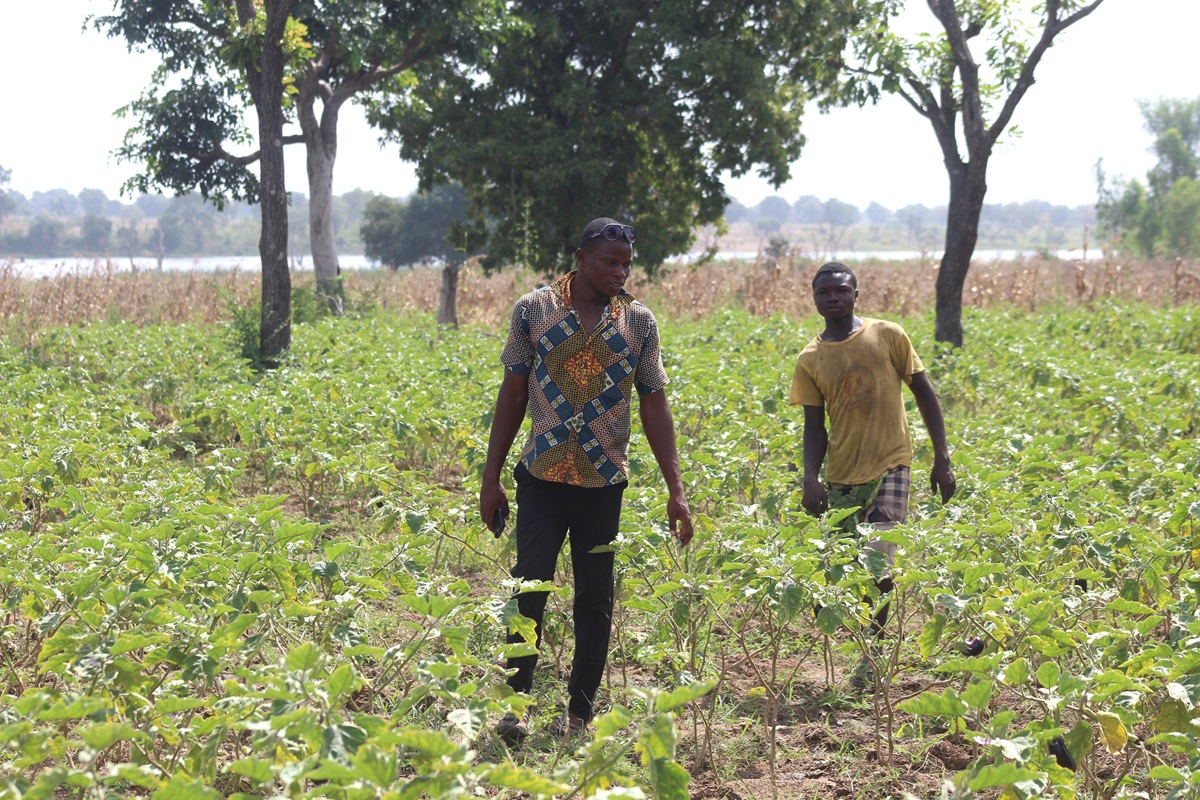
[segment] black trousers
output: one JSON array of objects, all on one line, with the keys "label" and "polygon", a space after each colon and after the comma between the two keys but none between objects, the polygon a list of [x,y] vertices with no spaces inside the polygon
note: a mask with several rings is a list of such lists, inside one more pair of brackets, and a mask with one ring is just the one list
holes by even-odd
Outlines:
[{"label": "black trousers", "polygon": [[[585,488],[541,480],[532,476],[522,463],[515,468],[517,514],[516,527],[517,563],[511,574],[518,579],[536,581],[552,581],[561,547],[569,534],[571,558],[575,581],[573,615],[575,649],[568,687],[569,711],[587,722],[592,718],[594,698],[603,677],[610,642],[614,593],[614,553],[590,553],[594,547],[611,544],[618,534],[621,502],[626,483],[600,488]],[[536,621],[537,643],[541,646],[546,592],[518,594],[519,613]],[[536,655],[509,659],[508,668],[517,670],[507,682],[517,692],[531,693]],[[509,634],[509,643],[524,641],[518,634]]]}]

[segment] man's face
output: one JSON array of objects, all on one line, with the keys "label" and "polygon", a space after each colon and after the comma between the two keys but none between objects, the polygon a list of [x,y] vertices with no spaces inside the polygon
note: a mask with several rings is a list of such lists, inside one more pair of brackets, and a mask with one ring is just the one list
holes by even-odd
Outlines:
[{"label": "man's face", "polygon": [[840,320],[853,315],[858,292],[850,275],[843,273],[826,273],[818,278],[813,287],[814,303],[819,314],[828,321]]},{"label": "man's face", "polygon": [[577,280],[584,280],[596,294],[610,298],[620,293],[631,271],[633,255],[633,246],[622,238],[615,241],[602,240],[588,247],[577,250]]}]

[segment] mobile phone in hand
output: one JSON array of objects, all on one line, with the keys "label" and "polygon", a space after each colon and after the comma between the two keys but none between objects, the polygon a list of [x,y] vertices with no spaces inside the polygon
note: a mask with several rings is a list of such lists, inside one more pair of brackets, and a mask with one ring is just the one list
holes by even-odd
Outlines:
[{"label": "mobile phone in hand", "polygon": [[506,518],[503,513],[501,508],[497,507],[494,513],[492,528],[495,538],[500,538],[505,530],[506,524]]}]

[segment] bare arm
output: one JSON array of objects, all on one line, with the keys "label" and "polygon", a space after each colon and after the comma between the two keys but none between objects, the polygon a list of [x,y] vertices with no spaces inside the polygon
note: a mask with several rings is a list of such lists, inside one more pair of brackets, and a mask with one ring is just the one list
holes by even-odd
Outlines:
[{"label": "bare arm", "polygon": [[948,502],[953,496],[956,490],[956,479],[951,467],[943,414],[936,392],[926,372],[920,372],[912,375],[911,389],[934,448],[934,460],[931,472],[931,488],[939,492],[943,502]]},{"label": "bare arm", "polygon": [[818,477],[828,449],[828,436],[825,426],[825,410],[823,406],[804,406],[804,430],[803,457],[804,463],[802,504],[809,513],[818,516],[828,510],[828,494]]},{"label": "bare arm", "polygon": [[667,485],[669,496],[667,511],[671,532],[677,536],[681,544],[686,545],[693,537],[693,527],[681,473],[675,438],[675,429],[672,415],[665,389],[640,396],[639,409],[641,420],[646,437]]},{"label": "bare arm", "polygon": [[480,493],[480,512],[485,525],[491,530],[495,512],[498,507],[506,518],[509,514],[508,498],[500,480],[500,476],[509,451],[524,420],[528,403],[528,378],[506,369],[497,398],[494,415],[489,435],[487,459],[484,468]]}]

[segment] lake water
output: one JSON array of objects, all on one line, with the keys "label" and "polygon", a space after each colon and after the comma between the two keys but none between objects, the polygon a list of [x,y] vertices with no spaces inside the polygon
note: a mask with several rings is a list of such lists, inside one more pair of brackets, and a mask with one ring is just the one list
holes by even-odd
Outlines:
[{"label": "lake water", "polygon": [[[77,258],[0,260],[0,267],[10,264],[15,275],[26,278],[36,278],[111,268],[121,272],[138,271],[153,272],[158,268],[155,258],[134,258],[132,267],[129,259]],[[199,271],[204,272],[259,272],[261,264],[259,256],[215,256],[163,259],[163,272]],[[837,260],[852,262],[872,260],[897,261],[926,259],[929,263],[940,259],[941,251],[931,251],[923,254],[919,251],[858,251],[837,254]],[[976,250],[973,260],[977,262],[1007,261],[1037,255],[1038,251],[1028,250]],[[339,262],[343,270],[371,269],[380,266],[363,255],[339,255]],[[716,254],[719,260],[739,259],[753,261],[757,254],[752,251],[740,252],[723,252]],[[1082,260],[1084,255],[1080,249],[1052,251],[1048,254],[1064,260]],[[311,259],[293,259],[293,271],[312,271]],[[1088,261],[1101,259],[1104,253],[1097,248],[1087,250],[1086,257]]]}]

